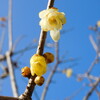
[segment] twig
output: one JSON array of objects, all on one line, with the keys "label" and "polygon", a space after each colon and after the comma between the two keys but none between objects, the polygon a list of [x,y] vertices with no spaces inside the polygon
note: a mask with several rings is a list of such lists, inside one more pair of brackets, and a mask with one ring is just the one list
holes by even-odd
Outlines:
[{"label": "twig", "polygon": [[98,53],[98,47],[93,38],[91,34],[89,37],[90,41],[94,48],[97,53]]},{"label": "twig", "polygon": [[6,57],[8,66],[9,72],[11,83],[13,94],[15,97],[18,97],[18,92],[15,79],[14,74],[14,70],[12,65],[10,56],[10,52],[8,52],[10,51],[6,52]]},{"label": "twig", "polygon": [[0,96],[0,100],[20,100],[17,98],[5,96]]},{"label": "twig", "polygon": [[47,33],[48,32],[45,32],[41,30],[40,39],[39,40],[39,44],[37,50],[37,54],[42,55],[44,48],[45,41]]},{"label": "twig", "polygon": [[12,50],[13,49],[12,46],[12,0],[9,0],[9,4],[8,13],[8,32],[9,46],[9,51],[7,51],[5,57],[6,55],[6,58],[8,66],[9,73],[10,77],[11,83],[13,94],[15,97],[18,97],[18,92],[16,83],[15,79],[14,70],[12,64],[11,58]]},{"label": "twig", "polygon": [[9,36],[8,34],[9,38],[9,51],[12,51],[12,0],[9,0],[9,4],[8,13],[8,30]]},{"label": "twig", "polygon": [[0,55],[0,61],[2,61],[6,59],[6,56],[4,55]]},{"label": "twig", "polygon": [[90,80],[97,80],[99,78],[92,75],[84,74],[78,74],[77,77],[82,78],[88,78]]},{"label": "twig", "polygon": [[14,51],[17,45],[24,37],[23,35],[21,36],[20,37],[16,39],[13,45],[13,51]]},{"label": "twig", "polygon": [[2,48],[5,36],[5,29],[3,29],[1,38],[0,39],[0,54],[2,52]]},{"label": "twig", "polygon": [[71,93],[73,94],[65,99],[66,100],[71,100],[77,95],[81,92],[82,92],[83,88],[84,90],[85,85],[83,86],[77,90],[73,93]]},{"label": "twig", "polygon": [[58,47],[58,43],[56,43],[56,48],[55,46],[56,50],[56,55],[55,59],[56,57],[56,62],[53,69],[47,79],[46,84],[42,93],[41,99],[39,100],[45,100],[45,97],[47,93],[47,91],[52,79],[55,72],[59,63],[59,54]]},{"label": "twig", "polygon": [[93,68],[98,61],[98,57],[97,55],[89,68],[87,72],[87,74],[90,74]]},{"label": "twig", "polygon": [[93,86],[84,98],[83,100],[88,100],[89,98],[92,94],[95,89],[99,83],[100,81],[100,79],[98,79],[94,84]]},{"label": "twig", "polygon": [[2,79],[8,76],[9,74],[8,67],[4,67],[3,64],[0,63],[0,66],[1,68],[4,72],[0,75],[0,79]]},{"label": "twig", "polygon": [[[30,76],[32,77],[30,78],[27,86],[25,92],[18,98],[25,100],[31,100],[31,97],[34,90],[36,83],[35,85],[34,80],[36,76],[35,74],[34,76]],[[44,46],[46,38],[47,33],[41,30],[40,39],[39,40],[39,44],[37,50],[37,54],[42,55],[43,54]],[[55,0],[49,0],[47,7],[47,9],[51,7],[53,7],[54,1]]]}]

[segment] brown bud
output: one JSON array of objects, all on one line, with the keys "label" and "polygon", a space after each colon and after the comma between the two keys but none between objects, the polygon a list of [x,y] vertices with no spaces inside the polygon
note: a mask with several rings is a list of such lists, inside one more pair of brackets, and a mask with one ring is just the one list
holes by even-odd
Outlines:
[{"label": "brown bud", "polygon": [[1,17],[0,20],[1,21],[6,21],[6,18],[5,17]]},{"label": "brown bud", "polygon": [[43,85],[43,84],[45,80],[43,76],[37,76],[34,81],[35,83],[36,84],[40,86]]},{"label": "brown bud", "polygon": [[22,76],[30,78],[29,77],[31,76],[31,72],[29,67],[25,66],[25,67],[21,69],[22,74],[21,72]]},{"label": "brown bud", "polygon": [[58,8],[52,7],[49,9],[56,9]]},{"label": "brown bud", "polygon": [[47,65],[49,63],[52,63],[54,60],[54,55],[51,53],[47,52],[42,55],[45,57]]},{"label": "brown bud", "polygon": [[79,82],[83,80],[83,78],[79,77],[78,76],[77,81],[79,81]]}]

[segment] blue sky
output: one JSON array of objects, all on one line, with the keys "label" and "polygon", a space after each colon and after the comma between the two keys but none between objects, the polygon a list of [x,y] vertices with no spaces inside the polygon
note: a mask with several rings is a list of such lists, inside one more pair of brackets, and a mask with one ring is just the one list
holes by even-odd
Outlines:
[{"label": "blue sky", "polygon": [[[67,34],[62,34],[59,42],[60,46],[60,56],[62,56],[66,51],[66,59],[70,58],[71,57],[75,58],[79,58],[76,62],[67,63],[59,65],[59,68],[63,69],[68,67],[70,65],[76,63],[78,63],[78,65],[74,67],[73,68],[74,73],[83,73],[87,70],[91,63],[94,59],[96,55],[96,53],[92,46],[90,42],[89,37],[90,34],[94,35],[94,33],[87,28],[90,26],[94,26],[100,18],[100,0],[55,0],[55,2],[54,7],[58,8],[60,12],[64,12],[66,14],[67,22],[63,27],[62,31],[65,30]],[[39,37],[40,30],[38,13],[42,10],[46,9],[46,7],[48,0],[13,0],[13,42],[19,37],[23,35],[24,37],[17,46],[15,51],[17,51],[25,47],[31,42],[32,42],[34,38],[38,39]],[[46,97],[46,100],[63,100],[82,87],[82,86],[84,82],[88,83],[89,82],[85,80],[81,82],[77,82],[77,80],[73,75],[72,77],[68,79],[65,75],[60,73],[56,73],[53,78],[54,83],[51,83],[49,90]],[[29,61],[31,56],[35,53],[36,49],[34,49],[24,53],[22,57],[18,61],[22,63],[20,64],[19,62],[19,67],[15,71],[17,83],[19,88],[19,92],[20,94],[24,92],[26,84],[27,84],[27,80],[22,77],[20,73],[20,69],[25,66],[29,66]],[[9,77],[8,77],[3,80],[1,80],[0,84],[2,90],[0,93],[0,95],[3,95],[12,96],[12,94],[9,81]],[[7,18],[8,10],[8,0],[0,0],[0,17],[6,16]],[[85,95],[89,89],[88,87],[85,87],[80,93],[73,98],[73,100],[82,100],[82,99]],[[100,66],[100,64],[98,64],[95,68],[93,72],[94,75],[99,75],[100,69],[100,68],[97,67]],[[40,87],[36,86],[36,90],[39,96],[41,96],[41,93],[44,86]],[[89,100],[97,100],[97,97],[95,91]],[[3,46],[5,52],[7,49],[7,37],[5,38],[4,47]],[[47,41],[53,43],[50,36],[48,31]],[[54,49],[53,48],[51,49],[45,48],[45,52],[49,51],[54,53]],[[45,75],[45,79],[48,76],[49,72]],[[2,30],[0,27],[0,37],[1,35]],[[16,60],[17,55],[12,58]],[[36,100],[35,96],[33,95],[34,100]],[[7,35],[7,27],[6,29],[6,37]],[[67,30],[71,30],[69,31],[67,33]],[[5,88],[6,85],[6,90]]]}]

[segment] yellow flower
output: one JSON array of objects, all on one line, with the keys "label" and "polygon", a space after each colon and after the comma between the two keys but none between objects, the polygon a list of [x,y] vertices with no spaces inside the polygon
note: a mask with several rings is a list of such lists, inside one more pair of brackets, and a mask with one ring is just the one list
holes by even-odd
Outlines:
[{"label": "yellow flower", "polygon": [[50,34],[53,40],[56,42],[59,40],[60,36],[60,30],[62,29],[62,25],[66,23],[66,21],[65,14],[62,12],[58,12],[58,9],[56,8],[49,8],[51,9],[44,10],[39,13],[39,17],[41,18],[39,25],[40,25],[42,30],[45,31],[50,31]]},{"label": "yellow flower", "polygon": [[73,72],[71,68],[67,69],[62,72],[65,73],[68,78],[72,76],[72,72]]},{"label": "yellow flower", "polygon": [[51,38],[56,42],[60,39],[60,31],[55,29],[56,30],[51,30],[50,33]]},{"label": "yellow flower", "polygon": [[100,21],[98,21],[97,24],[98,27],[100,27]]},{"label": "yellow flower", "polygon": [[31,69],[31,73],[32,75],[37,74],[35,75],[41,76],[46,73],[47,69],[47,65],[44,57],[37,54],[36,54],[32,56],[30,60],[30,64],[31,68],[29,69]]}]

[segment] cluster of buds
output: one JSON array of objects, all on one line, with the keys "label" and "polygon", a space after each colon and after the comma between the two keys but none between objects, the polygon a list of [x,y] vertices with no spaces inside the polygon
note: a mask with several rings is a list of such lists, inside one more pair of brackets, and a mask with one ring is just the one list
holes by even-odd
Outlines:
[{"label": "cluster of buds", "polygon": [[52,53],[46,52],[48,53],[44,53],[43,56],[36,54],[33,55],[30,60],[30,68],[26,66],[23,68],[22,68],[21,72],[22,70],[22,76],[30,78],[31,74],[33,77],[36,73],[37,76],[34,81],[37,85],[41,86],[44,82],[45,79],[44,78],[42,75],[46,73],[47,69],[47,64],[52,63],[54,60],[54,55]]}]

